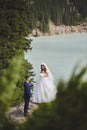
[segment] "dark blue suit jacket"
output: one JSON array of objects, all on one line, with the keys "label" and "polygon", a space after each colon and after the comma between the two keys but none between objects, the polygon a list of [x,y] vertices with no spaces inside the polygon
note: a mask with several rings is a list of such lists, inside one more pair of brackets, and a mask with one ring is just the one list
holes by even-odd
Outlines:
[{"label": "dark blue suit jacket", "polygon": [[24,84],[24,97],[29,97],[31,94],[31,88],[33,85],[28,82],[25,81]]}]

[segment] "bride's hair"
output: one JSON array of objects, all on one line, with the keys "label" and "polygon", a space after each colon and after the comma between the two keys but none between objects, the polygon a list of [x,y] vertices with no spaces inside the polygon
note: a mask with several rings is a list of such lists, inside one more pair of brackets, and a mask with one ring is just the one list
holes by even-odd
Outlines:
[{"label": "bride's hair", "polygon": [[[44,66],[45,70],[46,74],[47,73],[50,80],[54,81],[54,78],[49,68],[46,63],[42,63],[41,66]],[[42,73],[42,68],[41,71]]]},{"label": "bride's hair", "polygon": [[[43,71],[47,73],[47,69],[45,65],[41,64],[41,73],[43,72]],[[44,66],[44,70],[42,67],[42,66]]]}]

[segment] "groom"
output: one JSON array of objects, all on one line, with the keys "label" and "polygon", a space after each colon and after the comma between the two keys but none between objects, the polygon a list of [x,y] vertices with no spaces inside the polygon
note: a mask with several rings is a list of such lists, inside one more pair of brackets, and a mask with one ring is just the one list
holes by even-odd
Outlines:
[{"label": "groom", "polygon": [[28,112],[29,104],[31,93],[31,88],[33,85],[29,83],[30,79],[29,75],[27,75],[25,76],[24,89],[24,103],[25,101],[24,106],[24,116],[27,116]]}]

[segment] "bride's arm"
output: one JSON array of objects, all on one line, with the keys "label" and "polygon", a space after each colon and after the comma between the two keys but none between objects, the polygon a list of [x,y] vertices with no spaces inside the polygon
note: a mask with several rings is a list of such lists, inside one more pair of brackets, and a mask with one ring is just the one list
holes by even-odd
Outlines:
[{"label": "bride's arm", "polygon": [[43,77],[44,77],[43,73],[40,73],[40,76]]},{"label": "bride's arm", "polygon": [[40,73],[40,76],[43,77],[48,77],[48,73]]},{"label": "bride's arm", "polygon": [[48,72],[44,73],[44,77],[48,77],[48,73],[46,73]]}]

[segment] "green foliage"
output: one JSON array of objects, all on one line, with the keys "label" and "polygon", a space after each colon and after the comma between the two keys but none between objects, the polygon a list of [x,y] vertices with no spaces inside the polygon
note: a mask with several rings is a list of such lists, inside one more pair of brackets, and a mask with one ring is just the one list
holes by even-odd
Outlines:
[{"label": "green foliage", "polygon": [[[0,35],[6,38],[8,38],[12,40],[13,37],[16,41],[17,37],[24,36],[26,36],[28,32],[28,12],[30,4],[30,0],[16,0],[13,2],[10,0],[2,0],[4,1],[0,1],[0,23],[1,21],[3,26],[1,26],[0,30],[1,34]],[[16,40],[15,38],[16,35]]]},{"label": "green foliage", "polygon": [[24,96],[24,90],[23,85],[20,87],[16,87],[14,92],[13,93],[12,100],[11,101],[11,105],[9,106],[13,106],[12,107],[22,103],[24,98],[23,94]]},{"label": "green foliage", "polygon": [[6,118],[6,114],[8,110],[11,105],[11,103],[13,99],[13,94],[15,90],[16,92],[16,84],[20,76],[21,67],[23,58],[22,59],[23,53],[19,54],[21,55],[16,56],[13,58],[12,59],[10,63],[8,68],[1,71],[0,72],[0,77],[1,75],[0,82],[0,118],[1,116],[0,123],[0,130],[5,130],[7,129],[12,130],[10,129],[16,130],[17,128],[17,124],[15,124],[15,123],[11,121]]},{"label": "green foliage", "polygon": [[15,122],[10,121],[12,120],[8,120],[8,118],[4,117],[4,119],[0,118],[0,130],[18,130],[19,128],[18,124]]},{"label": "green foliage", "polygon": [[28,20],[29,22],[28,16],[28,12],[30,5],[30,0],[15,0],[14,2],[10,0],[2,0],[4,1],[0,1],[0,70],[1,70],[8,67],[9,63],[9,61],[11,58],[19,53],[20,53],[21,50],[25,50],[26,51],[27,49],[31,49],[30,44],[31,44],[31,40],[26,41],[26,39],[24,38],[29,32],[29,25]]},{"label": "green foliage", "polygon": [[79,10],[80,16],[83,20],[87,17],[87,0],[69,0],[74,3],[75,7]]},{"label": "green foliage", "polygon": [[41,0],[33,0],[33,1],[30,7],[29,15],[28,19],[29,17],[29,27],[31,30],[35,28],[39,28],[41,31],[45,32],[49,31],[49,21],[51,21],[55,24],[58,25],[62,24],[69,25],[75,25],[82,21],[83,20],[85,20],[87,16],[87,7],[86,9],[87,1],[85,0],[74,0],[76,1],[72,0],[43,0],[45,1]]},{"label": "green foliage", "polygon": [[[8,67],[9,67],[10,62],[14,56],[18,55],[21,53],[19,52],[30,50],[32,49],[31,44],[31,39],[26,39],[25,37],[29,32],[29,16],[29,9],[31,4],[31,0],[17,0],[13,1],[9,0],[2,0],[4,1],[0,1],[0,74],[1,78],[3,81],[2,77],[4,78],[5,76],[2,72],[6,73]],[[14,100],[13,98],[12,104],[16,104],[21,102],[20,101],[24,100],[23,99],[23,89],[24,75],[29,72],[30,72],[31,77],[33,74],[33,68],[30,63],[26,62],[24,58],[24,53],[22,56],[22,64],[20,68],[20,76],[17,81],[14,85],[17,86],[16,89],[16,93],[17,94],[13,93]],[[19,102],[18,101],[18,95],[20,95],[20,99]],[[3,83],[5,82],[4,80]],[[27,67],[26,65],[27,63]],[[4,70],[5,68],[6,70]],[[10,70],[9,71],[10,73]],[[32,79],[33,81],[33,78]]]},{"label": "green foliage", "polygon": [[4,70],[3,69],[1,73],[0,71],[1,78],[0,76],[0,117],[2,117],[6,114],[5,113],[8,109],[11,103],[13,95],[14,90],[15,92],[16,84],[17,80],[18,82],[20,71],[22,70],[20,70],[22,62],[22,56],[17,56],[12,59],[8,68]]},{"label": "green foliage", "polygon": [[49,30],[49,21],[51,21],[55,24],[58,25],[62,24],[71,25],[75,25],[79,22],[86,19],[87,15],[87,7],[86,9],[87,1],[85,0],[74,0],[44,0],[46,1],[40,0],[16,0],[13,2],[10,0],[2,0],[4,1],[0,1],[0,24],[2,25],[0,29],[1,34],[0,32],[1,37],[9,38],[10,40],[14,39],[19,39],[20,36],[25,36],[33,29],[37,27],[41,30],[41,31],[46,32]]}]

